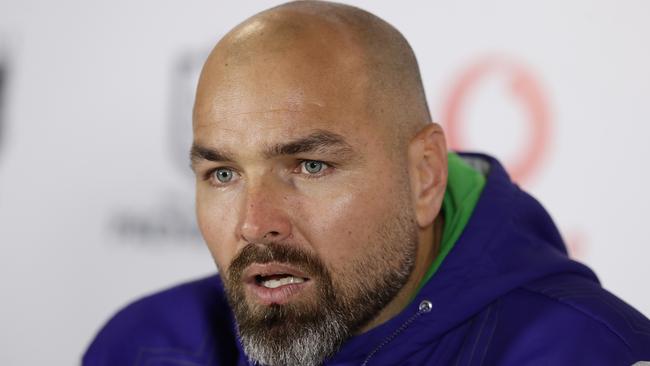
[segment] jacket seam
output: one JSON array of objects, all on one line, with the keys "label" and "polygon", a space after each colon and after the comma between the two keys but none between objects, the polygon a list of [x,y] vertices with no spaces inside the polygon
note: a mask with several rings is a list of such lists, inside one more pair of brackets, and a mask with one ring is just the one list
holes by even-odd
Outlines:
[{"label": "jacket seam", "polygon": [[623,337],[618,334],[610,325],[600,319],[594,317],[580,308],[572,304],[538,291],[524,287],[521,287],[520,289],[527,292],[541,296],[553,301],[555,303],[563,305],[564,307],[572,309],[576,312],[581,314],[590,320],[601,325],[605,329],[610,333],[614,335],[621,343],[625,345],[627,349],[632,353],[633,349]]},{"label": "jacket seam", "polygon": [[493,306],[492,305],[488,307],[484,320],[482,322],[473,344],[472,349],[469,356],[468,363],[469,364],[471,364],[473,360],[476,349],[481,339],[486,325],[490,320],[490,316],[493,310]]},{"label": "jacket seam", "polygon": [[493,306],[495,306],[496,307],[494,317],[494,323],[489,337],[485,346],[483,355],[479,364],[479,365],[483,365],[489,349],[499,321],[500,304],[500,300],[497,300]]}]

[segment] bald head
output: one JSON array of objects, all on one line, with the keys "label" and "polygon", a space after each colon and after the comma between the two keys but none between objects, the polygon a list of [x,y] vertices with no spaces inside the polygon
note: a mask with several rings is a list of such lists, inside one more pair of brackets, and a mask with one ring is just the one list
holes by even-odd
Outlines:
[{"label": "bald head", "polygon": [[[345,100],[359,111],[363,111],[376,128],[382,128],[388,136],[397,137],[389,145],[403,145],[419,130],[431,121],[415,57],[407,41],[395,28],[372,14],[352,6],[318,1],[301,1],[288,3],[262,12],[239,24],[219,42],[210,55],[204,67],[199,84],[195,109],[195,124],[198,116],[215,108],[221,113],[231,113],[220,108],[218,99],[227,101],[232,94],[247,93],[242,84],[242,80],[253,81],[246,85],[253,88],[273,88],[278,79],[290,84],[296,91],[294,98],[309,97],[310,89],[316,89],[319,93],[346,95]],[[292,100],[287,100],[288,104],[277,108],[291,108]],[[312,100],[316,104],[325,104],[325,100]],[[223,88],[230,88],[230,92],[223,93]],[[329,105],[324,107],[342,107]]]}]

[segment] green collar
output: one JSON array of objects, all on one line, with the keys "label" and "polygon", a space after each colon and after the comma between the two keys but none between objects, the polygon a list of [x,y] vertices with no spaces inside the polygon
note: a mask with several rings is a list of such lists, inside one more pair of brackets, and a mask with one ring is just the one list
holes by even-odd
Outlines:
[{"label": "green collar", "polygon": [[432,278],[461,235],[466,225],[470,218],[484,188],[486,180],[483,174],[473,168],[454,152],[448,152],[448,180],[441,210],[444,218],[444,225],[439,253],[421,281],[418,291]]}]

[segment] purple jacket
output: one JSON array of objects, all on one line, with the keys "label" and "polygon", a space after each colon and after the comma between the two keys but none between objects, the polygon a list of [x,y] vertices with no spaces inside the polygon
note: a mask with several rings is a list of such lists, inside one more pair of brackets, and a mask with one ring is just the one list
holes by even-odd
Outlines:
[{"label": "purple jacket", "polygon": [[[568,258],[562,239],[550,217],[537,201],[514,185],[499,163],[487,155],[462,154],[466,157],[488,161],[490,168],[484,190],[472,216],[463,233],[435,275],[422,289],[415,299],[399,315],[373,330],[350,339],[326,365],[630,365],[641,360],[650,361],[650,321],[640,313],[601,287],[596,277],[589,268]],[[137,301],[118,312],[100,331],[83,357],[83,365],[145,365],[149,366],[192,365],[249,365],[237,340],[232,318],[219,277],[215,275],[161,292]]]}]

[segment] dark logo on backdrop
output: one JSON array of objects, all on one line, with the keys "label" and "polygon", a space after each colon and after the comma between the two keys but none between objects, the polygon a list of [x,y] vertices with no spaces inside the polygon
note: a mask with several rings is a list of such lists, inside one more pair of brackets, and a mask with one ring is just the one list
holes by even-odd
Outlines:
[{"label": "dark logo on backdrop", "polygon": [[192,113],[196,88],[203,63],[207,56],[207,52],[188,52],[181,55],[175,63],[171,77],[171,90],[169,104],[169,117],[168,130],[167,134],[170,148],[171,161],[181,175],[188,177],[192,176],[189,166],[189,152],[192,141]]},{"label": "dark logo on backdrop", "polygon": [[148,245],[157,245],[165,243],[176,244],[201,243],[201,237],[195,220],[193,176],[189,166],[189,151],[192,140],[192,112],[195,90],[202,65],[208,52],[182,52],[173,64],[170,75],[170,94],[166,106],[169,117],[166,126],[166,135],[170,165],[179,178],[178,188],[167,189],[152,198],[155,202],[148,208],[131,208],[119,210],[111,219],[110,228],[111,232],[123,240]]},{"label": "dark logo on backdrop", "polygon": [[5,136],[4,135],[4,129],[6,108],[5,106],[6,100],[8,73],[8,63],[5,55],[2,49],[0,49],[0,150],[2,149]]}]

